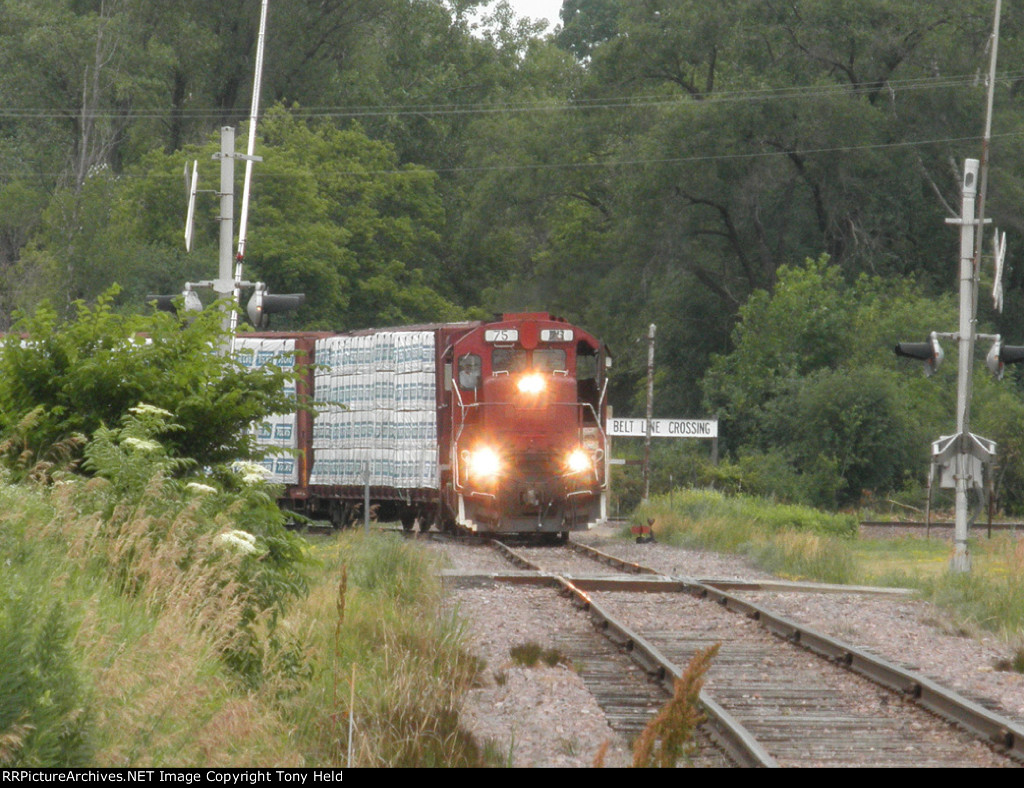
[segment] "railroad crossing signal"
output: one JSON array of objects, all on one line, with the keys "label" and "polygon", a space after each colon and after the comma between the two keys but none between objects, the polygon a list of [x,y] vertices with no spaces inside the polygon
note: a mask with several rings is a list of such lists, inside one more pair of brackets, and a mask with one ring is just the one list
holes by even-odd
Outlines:
[{"label": "railroad crossing signal", "polygon": [[166,295],[146,295],[146,303],[153,303],[157,310],[177,314],[178,310],[175,302],[179,297],[183,299],[183,308],[185,312],[195,312],[202,311],[203,307],[201,302],[197,293],[190,289],[187,289],[180,294]]},{"label": "railroad crossing signal", "polygon": [[[897,343],[895,354],[925,361],[925,375],[934,373],[942,359],[942,349],[938,342],[939,337],[954,340],[958,347],[956,433],[942,437],[932,445],[932,461],[929,473],[928,512],[930,508],[932,480],[938,470],[942,486],[952,486],[955,490],[956,517],[953,555],[950,566],[954,572],[970,571],[968,540],[970,524],[968,494],[971,490],[990,491],[992,466],[995,462],[997,447],[995,442],[970,433],[970,414],[973,389],[973,365],[976,340],[995,340],[985,362],[994,376],[1001,379],[1006,364],[1024,361],[1024,346],[1006,346],[999,335],[978,334],[975,327],[978,264],[981,254],[981,231],[985,223],[983,208],[977,208],[979,160],[967,159],[965,165],[962,186],[962,204],[960,217],[945,220],[947,224],[959,225],[961,238],[959,276],[960,313],[959,331],[952,333],[931,332],[926,343]],[[1004,244],[998,243],[996,251],[997,269],[1001,268]],[[1001,305],[1001,288],[997,286],[994,297],[997,308]],[[981,203],[983,207],[985,191],[981,189]]]},{"label": "railroad crossing signal", "polygon": [[261,282],[256,284],[255,290],[247,306],[247,313],[253,325],[258,328],[266,328],[269,324],[269,315],[283,313],[297,309],[304,301],[304,293],[288,294],[270,294],[267,290],[265,284]]},{"label": "railroad crossing signal", "polygon": [[924,361],[924,372],[927,377],[933,375],[945,357],[936,332],[932,332],[926,342],[920,343],[905,342],[897,343],[894,349],[895,354],[899,356],[916,359]]},{"label": "railroad crossing signal", "polygon": [[986,358],[986,363],[990,371],[997,380],[1003,379],[1005,365],[1024,362],[1024,346],[1017,346],[1003,345],[1001,337],[997,335],[996,340]]}]

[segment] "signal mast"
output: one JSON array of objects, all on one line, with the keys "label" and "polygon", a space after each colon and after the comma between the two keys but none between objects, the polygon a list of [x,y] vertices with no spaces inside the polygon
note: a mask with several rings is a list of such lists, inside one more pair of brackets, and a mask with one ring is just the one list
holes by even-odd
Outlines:
[{"label": "signal mast", "polygon": [[[959,280],[959,331],[954,333],[931,332],[925,343],[898,343],[895,348],[896,355],[925,361],[925,375],[931,375],[942,361],[943,351],[938,341],[941,337],[958,343],[958,370],[956,434],[941,437],[932,444],[929,477],[929,500],[932,480],[938,471],[940,486],[955,489],[955,520],[954,551],[950,566],[953,572],[968,572],[971,566],[968,544],[969,520],[968,494],[971,489],[986,490],[986,467],[989,481],[997,450],[995,442],[970,432],[973,363],[976,340],[981,339],[995,342],[987,355],[987,364],[992,374],[1001,379],[1006,364],[1024,361],[1024,346],[1005,346],[1000,335],[978,334],[976,328],[979,271],[982,252],[984,224],[991,222],[984,217],[993,100],[1002,0],[996,0],[988,83],[987,108],[981,161],[967,158],[963,174],[961,216],[945,220],[961,228]],[[997,231],[994,247],[996,275],[993,297],[997,309],[1002,310],[1001,278],[1005,251],[1005,233],[1001,241]]]},{"label": "signal mast", "polygon": [[[182,293],[185,311],[200,311],[202,306],[195,289],[210,288],[222,299],[231,298],[233,306],[225,316],[223,327],[230,337],[229,352],[233,351],[234,337],[236,333],[241,287],[255,288],[246,312],[255,328],[266,328],[270,314],[290,311],[303,304],[304,294],[271,294],[264,282],[251,282],[242,280],[253,163],[263,159],[254,153],[261,85],[268,0],[262,0],[254,75],[254,84],[250,115],[247,154],[239,154],[234,151],[235,129],[227,126],[221,128],[221,151],[212,157],[220,160],[220,189],[217,193],[221,199],[218,279],[186,283]],[[234,256],[235,267],[232,271],[232,254],[234,214],[234,162],[237,158],[246,162],[237,252]],[[197,162],[194,161],[190,178],[187,165],[185,173],[189,195],[185,232],[186,251],[191,251],[196,197],[199,192]],[[158,309],[174,312],[174,296],[150,295],[146,302],[155,301]]]}]

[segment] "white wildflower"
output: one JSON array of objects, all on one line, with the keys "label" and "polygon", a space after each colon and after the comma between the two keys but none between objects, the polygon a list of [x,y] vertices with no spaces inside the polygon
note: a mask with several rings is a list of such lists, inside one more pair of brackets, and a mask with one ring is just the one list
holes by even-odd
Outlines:
[{"label": "white wildflower", "polygon": [[217,544],[223,544],[234,548],[243,553],[251,554],[255,554],[260,552],[256,545],[256,537],[250,533],[240,530],[233,530],[218,535],[213,541]]},{"label": "white wildflower", "polygon": [[248,484],[255,484],[264,482],[268,479],[269,473],[266,468],[256,463],[250,462],[237,462],[232,465],[232,469],[241,475],[243,483]]},{"label": "white wildflower", "polygon": [[187,489],[198,494],[213,494],[217,492],[217,489],[211,486],[197,482],[189,482],[186,486]]},{"label": "white wildflower", "polygon": [[138,451],[147,452],[157,451],[161,448],[160,444],[155,441],[132,437],[123,438],[122,445],[123,445]]},{"label": "white wildflower", "polygon": [[139,415],[155,415],[169,418],[173,416],[171,412],[153,405],[141,403],[140,404],[129,409],[130,412]]}]

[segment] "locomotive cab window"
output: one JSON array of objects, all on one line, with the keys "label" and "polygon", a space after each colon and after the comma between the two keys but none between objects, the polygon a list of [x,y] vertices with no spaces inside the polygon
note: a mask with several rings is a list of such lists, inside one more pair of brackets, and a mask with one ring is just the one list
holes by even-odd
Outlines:
[{"label": "locomotive cab window", "polygon": [[533,351],[533,367],[535,371],[549,373],[560,372],[567,373],[566,354],[565,349],[551,348],[539,349]]},{"label": "locomotive cab window", "polygon": [[493,349],[492,356],[492,369],[494,373],[517,373],[526,370],[529,366],[529,361],[528,352],[522,349],[502,347],[498,347]]},{"label": "locomotive cab window", "polygon": [[458,361],[458,380],[460,388],[470,390],[474,390],[479,387],[481,380],[481,359],[479,355],[473,354],[467,354],[460,357]]}]

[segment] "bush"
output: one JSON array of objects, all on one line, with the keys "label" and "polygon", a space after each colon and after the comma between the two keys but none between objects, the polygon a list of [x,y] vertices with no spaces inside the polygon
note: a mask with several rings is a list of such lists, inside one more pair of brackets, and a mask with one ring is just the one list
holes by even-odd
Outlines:
[{"label": "bush", "polygon": [[767,499],[744,495],[729,495],[713,490],[695,490],[676,491],[670,496],[657,496],[638,512],[638,517],[645,518],[652,517],[674,521],[687,520],[692,526],[707,520],[725,521],[742,530],[748,526],[756,531],[773,532],[788,528],[843,538],[853,538],[859,530],[855,515],[825,512],[805,506],[776,503]]},{"label": "bush", "polygon": [[247,427],[269,415],[294,410],[294,403],[284,394],[284,382],[295,375],[271,366],[248,371],[233,359],[212,351],[224,343],[218,309],[207,309],[191,322],[183,322],[165,313],[144,316],[115,314],[110,307],[116,288],[101,297],[93,309],[79,302],[76,320],[61,324],[55,311],[43,304],[32,316],[21,316],[13,332],[8,334],[0,350],[0,434],[10,435],[29,413],[36,411],[36,417],[23,431],[20,450],[38,458],[73,435],[90,436],[106,425],[118,425],[129,410],[144,401],[171,413],[181,429],[162,437],[170,455],[191,458],[203,466],[252,457],[258,452]]}]

